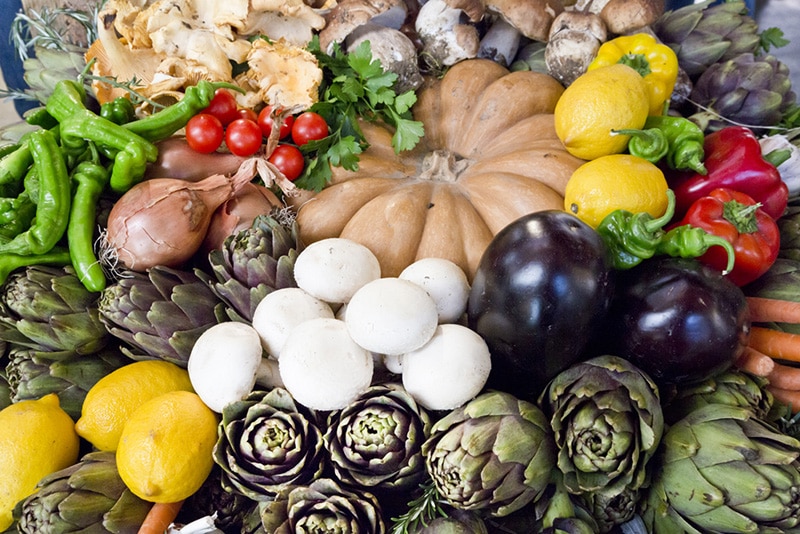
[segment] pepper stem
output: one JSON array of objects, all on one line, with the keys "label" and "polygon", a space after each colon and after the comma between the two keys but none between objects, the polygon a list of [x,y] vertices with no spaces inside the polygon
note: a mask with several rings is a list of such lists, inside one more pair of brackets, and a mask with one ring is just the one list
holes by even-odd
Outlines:
[{"label": "pepper stem", "polygon": [[723,203],[723,218],[732,224],[740,234],[746,234],[753,233],[758,231],[758,222],[756,216],[757,211],[762,205],[761,203],[751,204],[744,204],[735,200],[728,200]]}]

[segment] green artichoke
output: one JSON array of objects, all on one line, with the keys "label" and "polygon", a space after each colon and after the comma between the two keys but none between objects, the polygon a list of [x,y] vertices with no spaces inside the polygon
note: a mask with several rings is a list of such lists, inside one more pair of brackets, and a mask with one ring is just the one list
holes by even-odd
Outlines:
[{"label": "green artichoke", "polygon": [[736,533],[797,532],[800,528],[800,441],[781,432],[755,416],[752,410],[742,407],[708,404],[697,409],[670,427],[663,437],[659,459],[642,515],[651,532],[656,534],[678,532],[717,532]]},{"label": "green artichoke", "polygon": [[783,258],[800,261],[800,197],[792,197],[790,200],[784,215],[776,221],[780,231],[780,243],[779,258]]},{"label": "green artichoke", "polygon": [[304,484],[320,476],[326,464],[325,460],[322,431],[313,423],[311,414],[295,403],[290,394],[282,388],[276,388],[268,392],[254,391],[240,401],[228,404],[223,410],[218,436],[213,452],[214,462],[222,468],[221,483],[226,490],[238,492],[254,500],[260,501],[267,500],[289,485]]},{"label": "green artichoke", "polygon": [[384,384],[371,387],[355,401],[342,410],[333,412],[329,416],[324,441],[336,477],[345,484],[376,490],[380,489],[389,490],[416,488],[425,476],[424,460],[421,451],[422,444],[430,433],[431,423],[428,413],[399,384]]},{"label": "green artichoke", "polygon": [[694,80],[712,64],[729,59],[746,52],[756,53],[761,45],[757,22],[749,16],[747,6],[743,0],[718,2],[708,0],[665,12],[651,27],[661,41],[671,47],[676,53],[680,67]]},{"label": "green artichoke", "polygon": [[106,345],[110,337],[99,316],[97,301],[98,295],[87,290],[76,276],[72,267],[57,267],[38,265],[28,267],[11,275],[3,287],[0,296],[1,310],[0,321],[8,327],[0,329],[0,336],[6,341],[45,351],[57,351],[68,350],[83,354],[95,352]]},{"label": "green artichoke", "polygon": [[61,407],[76,421],[80,416],[83,402],[90,388],[103,377],[132,361],[116,348],[107,347],[90,354],[79,354],[73,351],[43,352],[23,347],[13,347],[9,352],[9,362],[6,368],[7,378],[12,394],[11,398],[13,402],[37,399],[49,393],[54,393],[58,395]]},{"label": "green artichoke", "polygon": [[556,451],[548,421],[539,407],[505,392],[491,391],[482,394],[460,407],[450,412],[433,425],[431,434],[422,447],[427,469],[441,498],[454,507],[467,510],[480,510],[494,516],[507,515],[536,500],[547,486],[555,459]]},{"label": "green artichoke", "polygon": [[592,513],[587,509],[585,503],[578,497],[570,493],[563,484],[563,474],[555,469],[552,474],[552,479],[544,494],[534,505],[535,514],[538,521],[536,531],[545,534],[553,534],[560,532],[571,534],[586,534],[600,532],[600,528]]},{"label": "green artichoke", "polygon": [[796,96],[793,90],[788,67],[774,56],[769,54],[757,56],[751,53],[743,53],[729,60],[713,64],[698,77],[690,97],[693,102],[703,110],[689,117],[706,131],[720,128],[732,122],[754,126],[773,126],[778,124],[784,115],[796,101]]},{"label": "green artichoke", "polygon": [[657,449],[664,429],[663,415],[658,390],[652,379],[630,362],[616,356],[602,355],[572,366],[555,377],[541,395],[540,402],[550,421],[558,450],[558,467],[564,475],[564,486],[574,494],[601,493],[608,497],[623,496],[623,491],[640,489],[647,482],[647,464]]},{"label": "green artichoke", "polygon": [[676,393],[663,408],[666,421],[670,424],[676,422],[696,409],[707,404],[722,404],[747,408],[753,410],[755,415],[762,419],[767,419],[773,404],[773,397],[765,387],[768,382],[765,378],[751,375],[736,368],[732,368],[720,374],[701,382],[677,388]]},{"label": "green artichoke", "polygon": [[360,490],[344,488],[331,479],[320,478],[305,486],[290,486],[280,492],[272,502],[262,504],[262,520],[264,532],[272,534],[292,534],[300,532],[306,532],[318,534],[383,534],[386,530],[379,502],[375,496],[370,493]]},{"label": "green artichoke", "polygon": [[136,497],[127,487],[118,474],[114,452],[91,452],[82,457],[79,462],[67,468],[48,475],[39,482],[37,491],[22,502],[15,513],[19,517],[17,526],[19,533],[32,534],[60,534],[102,532],[118,534],[135,534],[153,504]]},{"label": "green artichoke", "polygon": [[218,322],[213,310],[221,301],[195,272],[183,271],[161,266],[157,266],[150,269],[146,274],[132,271],[124,273],[118,281],[110,285],[102,292],[98,305],[101,320],[112,335],[128,344],[141,350],[143,354],[129,352],[129,356],[135,359],[163,359],[185,368],[195,342],[203,332]]},{"label": "green artichoke", "polygon": [[219,315],[220,321],[229,319],[248,322],[252,320],[253,314],[258,303],[272,290],[297,286],[294,277],[294,262],[301,248],[298,225],[294,221],[282,222],[277,213],[257,217],[250,228],[228,237],[221,249],[211,251],[208,256],[211,269],[217,281],[209,280],[212,288],[223,302],[222,309],[225,313]]}]

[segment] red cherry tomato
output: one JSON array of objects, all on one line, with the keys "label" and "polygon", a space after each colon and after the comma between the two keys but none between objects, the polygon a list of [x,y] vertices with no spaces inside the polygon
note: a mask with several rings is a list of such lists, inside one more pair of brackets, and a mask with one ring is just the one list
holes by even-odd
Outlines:
[{"label": "red cherry tomato", "polygon": [[257,123],[246,119],[237,119],[228,125],[225,131],[225,141],[228,148],[234,155],[245,157],[255,154],[262,145],[262,133]]},{"label": "red cherry tomato", "polygon": [[238,105],[234,95],[226,89],[217,89],[214,96],[207,107],[202,111],[217,117],[224,126],[229,124],[238,117]]},{"label": "red cherry tomato", "polygon": [[315,112],[307,111],[297,116],[292,127],[292,139],[296,145],[301,146],[305,144],[309,141],[322,139],[328,135],[328,126],[323,117]]},{"label": "red cherry tomato", "polygon": [[237,111],[237,118],[241,118],[249,120],[253,122],[258,122],[258,116],[254,110],[247,108],[239,108]]},{"label": "red cherry tomato", "polygon": [[205,113],[201,113],[192,117],[188,122],[185,128],[185,134],[188,145],[194,150],[200,153],[211,153],[217,150],[221,144],[224,136],[224,128],[221,122],[216,116]]},{"label": "red cherry tomato", "polygon": [[[257,121],[262,130],[264,136],[269,138],[273,125],[273,121],[271,116],[272,110],[272,106],[267,106],[259,112]],[[287,115],[282,122],[279,133],[279,139],[283,139],[290,135],[294,121],[294,116],[290,115]]]},{"label": "red cherry tomato", "polygon": [[305,164],[304,158],[299,149],[294,146],[286,144],[280,144],[275,149],[267,160],[272,163],[292,182],[299,177],[303,171]]}]

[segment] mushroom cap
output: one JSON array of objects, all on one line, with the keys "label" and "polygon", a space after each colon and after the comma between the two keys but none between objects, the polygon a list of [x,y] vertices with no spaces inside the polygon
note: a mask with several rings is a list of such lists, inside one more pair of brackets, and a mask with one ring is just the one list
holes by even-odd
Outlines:
[{"label": "mushroom cap", "polygon": [[556,16],[565,10],[561,0],[486,0],[485,7],[487,11],[499,15],[526,37],[539,41],[547,41],[552,23]]},{"label": "mushroom cap", "polygon": [[665,7],[665,0],[608,0],[600,11],[590,10],[599,13],[611,34],[624,34],[651,25],[663,14]]},{"label": "mushroom cap", "polygon": [[286,388],[296,401],[311,409],[324,411],[342,409],[359,397],[371,384],[374,363],[372,354],[354,342],[348,333],[345,323],[337,319],[327,318],[319,318],[307,321],[294,328],[287,339],[278,364],[281,378]]},{"label": "mushroom cap", "polygon": [[333,43],[342,43],[354,31],[359,27],[371,22],[395,29],[399,29],[405,21],[408,11],[404,0],[342,0],[325,15],[326,25],[319,33],[320,48],[328,53],[332,51]]},{"label": "mushroom cap", "polygon": [[430,257],[418,260],[407,267],[400,273],[399,278],[411,281],[421,286],[433,299],[437,307],[439,324],[457,322],[466,310],[470,287],[467,276],[463,269],[453,262],[447,259]]},{"label": "mushroom cap", "polygon": [[481,336],[467,327],[455,324],[439,325],[431,340],[418,350],[404,354],[402,358],[402,381],[404,387],[420,405],[430,410],[451,410],[460,406],[476,396],[485,386],[491,370],[491,357],[488,346]]},{"label": "mushroom cap", "polygon": [[414,350],[428,342],[435,331],[438,323],[438,314],[435,302],[425,290],[414,282],[397,278],[381,278],[365,285],[355,293],[348,304],[345,320],[350,334],[354,341],[367,350],[380,354],[399,354]]},{"label": "mushroom cap", "polygon": [[365,246],[345,238],[326,238],[306,246],[296,257],[294,272],[297,286],[313,296],[328,303],[347,303],[355,292],[367,283],[380,278],[380,265],[375,255]]},{"label": "mushroom cap", "polygon": [[280,353],[291,330],[298,325],[308,320],[321,317],[334,318],[334,312],[328,304],[312,296],[300,288],[289,287],[276,290],[269,293],[258,303],[253,315],[252,324],[258,333],[263,349],[276,359],[280,359]]}]

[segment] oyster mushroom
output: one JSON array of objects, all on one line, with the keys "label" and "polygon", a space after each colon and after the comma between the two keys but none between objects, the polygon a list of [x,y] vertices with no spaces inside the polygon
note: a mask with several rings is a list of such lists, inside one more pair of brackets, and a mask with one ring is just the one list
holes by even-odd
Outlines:
[{"label": "oyster mushroom", "polygon": [[489,28],[481,40],[478,56],[496,61],[506,66],[510,65],[516,55],[523,37],[536,41],[548,41],[551,26],[555,18],[565,10],[560,0],[485,0],[486,15],[491,21]]}]

